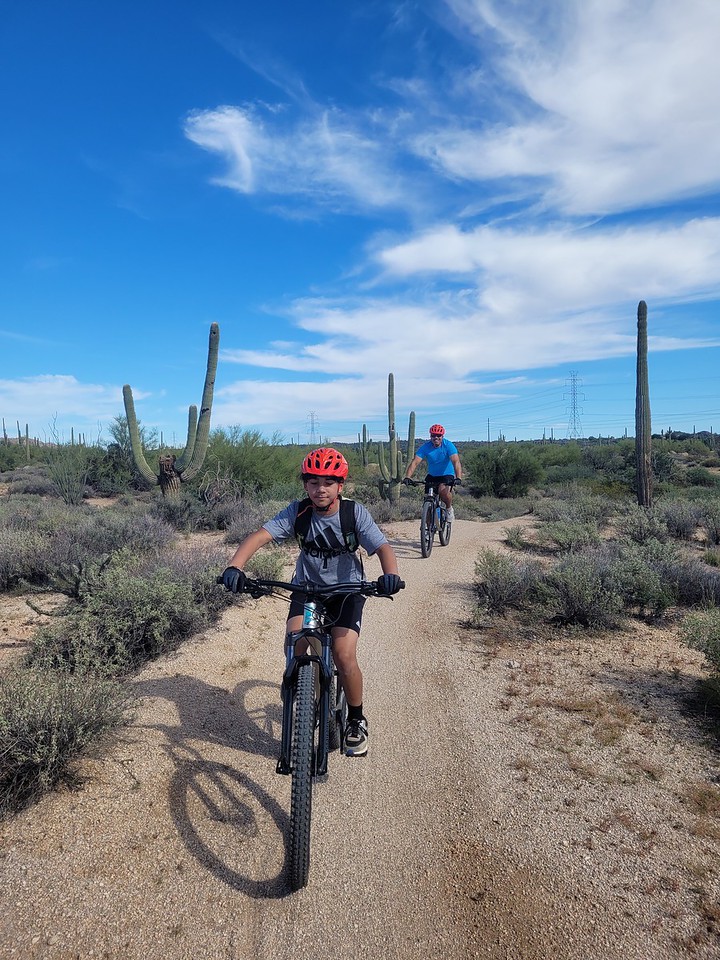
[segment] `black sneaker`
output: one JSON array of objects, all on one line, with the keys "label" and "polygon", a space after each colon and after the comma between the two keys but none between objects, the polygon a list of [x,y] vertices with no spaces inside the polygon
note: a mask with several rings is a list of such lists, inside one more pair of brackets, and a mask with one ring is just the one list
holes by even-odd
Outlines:
[{"label": "black sneaker", "polygon": [[343,748],[344,752],[347,756],[354,757],[364,756],[367,752],[368,748],[368,727],[366,719],[362,719],[348,720],[345,731]]}]

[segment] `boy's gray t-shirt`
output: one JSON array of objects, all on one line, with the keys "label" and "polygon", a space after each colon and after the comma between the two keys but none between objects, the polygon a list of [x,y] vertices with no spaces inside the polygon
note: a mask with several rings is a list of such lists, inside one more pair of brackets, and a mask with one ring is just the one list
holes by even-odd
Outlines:
[{"label": "boy's gray t-shirt", "polygon": [[[330,585],[347,582],[358,582],[362,580],[362,564],[359,552],[344,552],[337,556],[322,556],[323,551],[343,550],[345,546],[342,530],[339,511],[329,517],[316,513],[313,509],[305,546],[311,551],[300,550],[292,582]],[[362,504],[355,502],[355,525],[357,538],[360,545],[369,555],[388,542],[368,511]],[[278,543],[295,537],[294,526],[301,501],[294,501],[262,526]]]}]

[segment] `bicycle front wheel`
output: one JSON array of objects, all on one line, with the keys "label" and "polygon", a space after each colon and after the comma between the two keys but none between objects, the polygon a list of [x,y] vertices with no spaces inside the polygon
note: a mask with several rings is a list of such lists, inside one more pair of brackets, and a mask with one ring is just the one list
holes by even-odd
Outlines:
[{"label": "bicycle front wheel", "polygon": [[420,532],[421,542],[421,553],[424,558],[428,557],[432,550],[434,535],[434,508],[432,502],[428,501],[423,503]]},{"label": "bicycle front wheel", "polygon": [[290,878],[292,890],[297,890],[307,885],[310,865],[310,842],[315,716],[314,671],[312,663],[307,663],[298,669],[292,741],[292,776],[290,826],[291,833],[290,856]]}]

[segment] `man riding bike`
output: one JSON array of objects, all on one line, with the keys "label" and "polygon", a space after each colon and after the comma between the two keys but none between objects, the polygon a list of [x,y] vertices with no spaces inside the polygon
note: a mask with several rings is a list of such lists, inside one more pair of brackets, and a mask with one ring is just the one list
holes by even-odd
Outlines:
[{"label": "man riding bike", "polygon": [[447,510],[447,521],[451,523],[454,519],[452,487],[454,482],[460,482],[462,477],[462,467],[457,449],[453,443],[445,438],[445,428],[439,424],[435,424],[430,427],[430,440],[422,444],[407,468],[403,482],[408,481],[424,459],[427,463],[426,490],[431,485],[436,489]]}]

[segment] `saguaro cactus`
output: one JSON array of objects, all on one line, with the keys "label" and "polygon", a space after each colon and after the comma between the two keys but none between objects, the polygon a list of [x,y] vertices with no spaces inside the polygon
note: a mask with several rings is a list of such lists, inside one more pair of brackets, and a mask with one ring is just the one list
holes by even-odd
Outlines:
[{"label": "saguaro cactus", "polygon": [[[389,466],[385,463],[384,446],[382,442],[378,442],[378,462],[381,475],[380,490],[383,497],[392,501],[399,500],[400,491],[399,486],[404,475],[404,463],[402,451],[399,447],[395,427],[394,376],[391,372],[388,377],[388,413],[389,455],[390,461]],[[411,411],[409,418],[407,452],[408,457],[414,456],[415,434],[415,412]]]},{"label": "saguaro cactus", "polygon": [[219,348],[219,325],[213,322],[210,328],[207,367],[199,420],[196,406],[192,405],[189,409],[187,442],[179,459],[171,454],[163,454],[159,460],[159,473],[155,473],[147,463],[142,446],[131,388],[128,384],[123,387],[123,395],[130,439],[135,463],[143,479],[150,484],[160,484],[163,496],[176,496],[179,492],[181,483],[191,480],[198,473],[206,455],[209,437],[211,412]]},{"label": "saguaro cactus", "polygon": [[366,424],[363,424],[362,431],[362,435],[358,434],[358,441],[361,457],[363,467],[367,467],[369,462],[369,457],[370,443]]},{"label": "saguaro cactus", "polygon": [[647,352],[647,304],[640,300],[637,311],[637,365],[636,388],[635,435],[637,499],[640,506],[652,507],[653,483],[651,453],[651,419],[649,393]]}]

